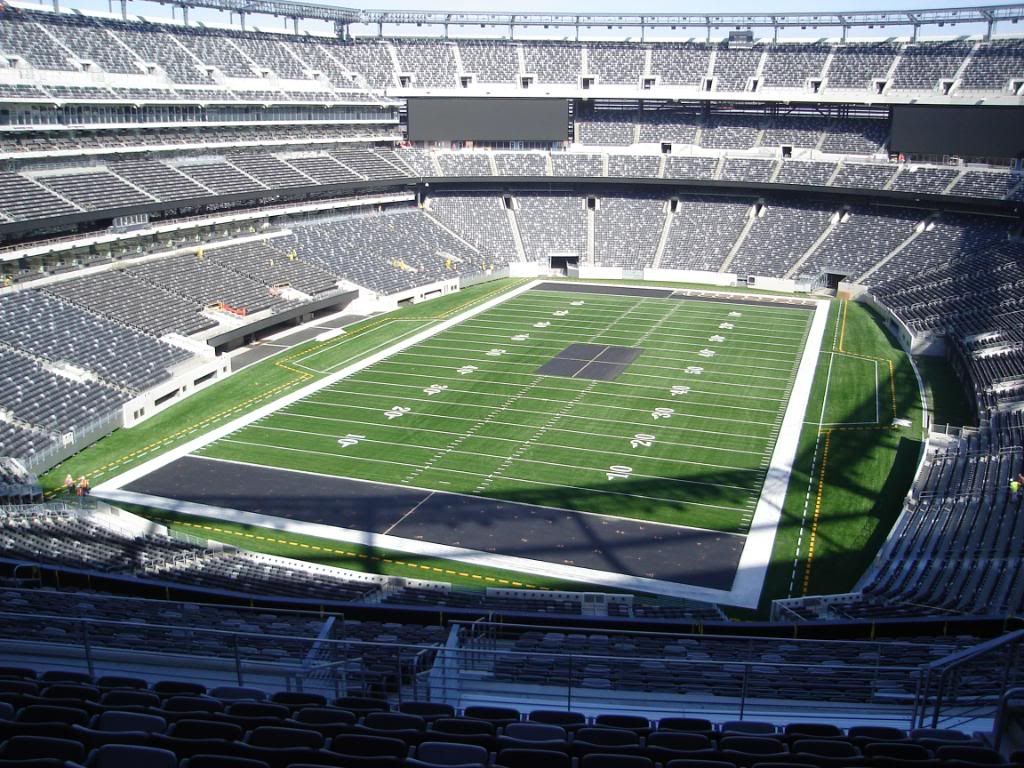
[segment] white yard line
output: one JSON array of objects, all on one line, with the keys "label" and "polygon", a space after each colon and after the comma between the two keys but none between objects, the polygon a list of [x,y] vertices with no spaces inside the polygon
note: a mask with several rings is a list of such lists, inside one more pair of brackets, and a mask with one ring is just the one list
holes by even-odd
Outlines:
[{"label": "white yard line", "polygon": [[[418,432],[442,434],[456,437],[465,433],[435,429],[431,429],[420,426],[413,428],[394,424],[360,421],[349,418],[339,419],[323,416],[296,413],[289,411],[282,411],[279,415],[283,417],[300,418],[343,424],[356,424],[362,426],[371,426],[389,429],[412,430]],[[764,452],[690,443],[682,443],[664,440],[659,440],[660,444],[665,446],[697,449],[758,456],[762,456]],[[567,429],[563,427],[553,427],[548,431],[559,432],[591,438],[621,439],[621,435],[598,433]],[[509,442],[522,442],[516,439],[487,435],[475,435],[479,439]],[[529,428],[515,422],[507,422],[492,420],[490,425]],[[471,419],[459,419],[455,417],[432,415],[431,418],[441,418],[471,422]],[[538,443],[538,444],[557,448],[568,447],[558,443]]]},{"label": "white yard line", "polygon": [[429,501],[437,492],[431,492],[413,507],[411,508],[405,513],[394,523],[385,530],[382,535],[387,536],[399,525],[418,510],[421,506]]},{"label": "white yard line", "polygon": [[305,398],[392,355],[409,348],[501,303],[532,289],[539,281],[531,281],[423,330],[383,350],[374,353],[332,374],[298,389],[200,436],[120,474],[96,487],[93,492],[98,495],[105,491],[118,489],[168,464],[226,436],[280,409]]},{"label": "white yard line", "polygon": [[[640,358],[631,364],[631,368],[647,368],[657,370],[672,370],[678,378],[678,366],[683,363],[695,363],[705,367],[711,366],[772,371],[778,373],[788,372],[791,368],[777,368],[726,362],[719,357],[705,358],[698,355],[685,360],[674,358],[677,367],[656,366],[640,362]],[[492,346],[497,342],[509,347],[516,346],[505,342],[490,341],[492,342],[480,342],[481,348],[469,349],[447,345],[438,350],[464,352],[478,354],[485,347]],[[763,380],[778,381],[778,375],[764,376],[739,372],[721,372],[739,378],[746,378]],[[415,352],[407,351],[402,354],[407,357],[422,357],[436,359],[438,354],[430,352]],[[538,361],[530,362],[514,362],[506,359],[502,365],[524,366],[533,369],[538,368]],[[543,354],[533,353],[513,353],[506,356],[535,357],[547,362]],[[651,374],[634,374],[664,379],[670,377],[662,377]],[[423,350],[430,349],[424,345]]]},{"label": "white yard line", "polygon": [[[613,451],[538,442],[534,436],[527,440],[508,438],[494,438],[466,433],[439,433],[467,439],[494,439],[517,444],[529,443],[538,447],[544,447],[573,452],[593,453],[611,457],[617,457]],[[507,454],[491,454],[478,451],[457,450],[444,446],[429,446],[376,439],[362,438],[361,442],[408,449],[482,456],[499,459],[505,458]],[[764,470],[759,468],[745,468],[684,459],[653,456],[643,456],[640,460],[699,466],[737,472],[747,472],[763,474]],[[337,435],[255,423],[247,428],[251,430],[262,430],[298,434],[329,439],[336,442]],[[424,430],[417,427],[405,428],[411,432],[435,433],[435,430]],[[623,436],[613,436],[619,439],[628,442]],[[337,453],[338,457],[346,457],[345,453]],[[604,468],[596,471],[605,472]]]},{"label": "white yard line", "polygon": [[[447,559],[477,567],[486,567],[531,574],[548,578],[589,583],[615,589],[646,592],[679,598],[710,602],[722,602],[723,591],[660,580],[512,556],[494,555],[477,550],[337,527],[324,524],[305,523],[272,516],[112,489],[105,494],[111,501],[134,504],[176,512],[185,515],[209,518],[375,548],[382,548],[433,559]],[[703,530],[660,523],[644,522],[646,526]],[[589,513],[579,513],[604,518],[611,524],[621,519]],[[253,466],[243,462],[207,459],[246,466]],[[318,473],[290,470],[313,476],[323,476]],[[391,484],[359,480],[385,486]],[[728,538],[739,534],[721,533]]]},{"label": "white yard line", "polygon": [[[740,433],[734,433],[700,429],[690,426],[681,427],[662,424],[658,429],[707,434],[712,434],[731,437],[742,437],[746,439],[768,441],[773,438]],[[579,419],[590,422],[604,423],[633,426],[647,429],[651,426],[650,422],[633,422],[590,417],[574,416],[568,416],[568,418]],[[361,406],[353,403],[332,403],[307,399],[305,403],[312,405],[319,405],[337,408],[350,408],[375,412],[379,414],[382,410],[378,407]],[[432,418],[450,419],[467,422],[472,422],[476,419],[438,414],[419,414]],[[550,412],[529,412],[538,415],[550,416]],[[522,426],[521,423],[513,423],[512,426]],[[517,409],[516,413],[527,413]]]},{"label": "white yard line", "polygon": [[[431,403],[443,406],[462,408],[493,409],[491,405],[464,402],[450,403],[433,398],[421,398],[398,395],[394,396],[382,393],[360,392],[331,388],[332,393],[355,396],[362,398],[387,398],[389,401],[399,397],[402,402],[397,404],[402,405],[408,402],[419,403]],[[735,419],[724,417],[708,416],[685,412],[676,409],[675,415],[701,420],[731,423],[736,423]],[[624,406],[601,405],[594,407],[599,407],[631,413],[651,413],[646,409],[637,409]],[[520,409],[516,409],[516,413],[551,416],[553,412]],[[754,424],[761,426],[771,425],[774,421],[766,421],[748,420],[745,425]],[[582,416],[572,418],[588,418]],[[343,402],[335,405],[345,405]],[[385,407],[379,410],[386,410]]]},{"label": "white yard line", "polygon": [[[564,483],[554,483],[519,477],[506,477],[502,479],[549,487],[568,488],[606,496],[619,496],[684,506],[693,506],[737,512],[743,512],[741,508],[681,499],[675,499],[616,491],[611,491]],[[337,453],[252,442],[225,437],[220,442],[287,452],[334,457],[339,457]],[[352,460],[384,465],[408,467],[412,469],[419,469],[422,465],[353,455],[346,457]],[[486,479],[486,474],[465,470],[434,467],[433,471]],[[607,470],[597,470],[587,467],[576,467],[551,463],[521,459],[512,459],[529,463],[600,472],[603,475]],[[707,483],[692,482],[676,480],[672,482],[699,485],[719,485]],[[750,490],[737,486],[719,486],[750,493]],[[670,479],[637,474],[634,476],[660,480]],[[390,483],[398,487],[421,487],[419,486]],[[425,487],[424,490],[436,490]],[[202,456],[202,458],[219,458]],[[269,466],[256,464],[256,466]],[[329,477],[336,476],[324,474]]]},{"label": "white yard line", "polygon": [[[386,376],[405,376],[432,380],[438,378],[434,375],[405,371],[383,370],[384,365],[410,365],[397,360],[388,360],[377,364],[371,370]],[[690,393],[709,395],[717,398],[726,397],[740,398],[746,400],[762,400],[776,402],[784,402],[787,398],[777,398],[746,394],[742,395],[723,392],[703,390],[691,386]],[[597,385],[610,388],[623,387],[635,389],[654,390],[671,389],[652,385],[634,384],[617,380],[613,381],[597,381]],[[488,370],[478,368],[469,382],[500,385],[509,385],[508,379],[486,379],[475,375],[481,373],[499,373],[498,371]],[[561,377],[544,377],[548,385],[537,385],[535,389],[571,393],[575,390],[568,387],[550,385]],[[418,369],[433,368],[449,372],[457,369],[450,365],[445,366],[422,363],[417,363],[414,367]],[[595,392],[594,394],[613,396],[619,396],[614,392]],[[632,399],[652,399],[641,396],[628,395]],[[516,376],[530,376],[524,373]],[[446,391],[460,391],[450,389]]]},{"label": "white yard line", "polygon": [[[391,536],[341,529],[331,526],[284,521],[279,518],[246,513],[173,500],[155,498],[123,491],[124,486],[178,459],[227,436],[283,408],[298,402],[354,373],[365,369],[507,301],[524,295],[540,281],[534,281],[514,289],[411,336],[315,382],[122,474],[99,486],[95,492],[112,500],[122,500],[195,515],[209,516],[359,543],[482,565],[587,582],[624,589],[632,589],[744,607],[756,607],[767,569],[798,440],[799,430],[813,378],[814,367],[824,331],[822,306],[827,320],[827,302],[815,302],[816,308],[785,413],[778,425],[778,434],[765,482],[753,513],[734,584],[731,590],[715,590],[575,567],[484,553],[460,548],[403,539]],[[603,491],[560,483],[548,483],[525,477],[505,477],[506,480],[541,486],[564,488],[653,501],[666,504],[699,507],[739,513],[748,518],[743,508],[653,497],[614,491]],[[781,301],[766,301],[763,306],[740,305],[753,314],[791,306]],[[720,301],[688,302],[691,308],[699,305],[702,309],[713,303],[733,310],[738,305],[723,294]],[[629,424],[646,428],[649,424],[566,415],[565,418],[600,423]],[[552,293],[560,300],[577,297],[593,303],[601,302],[599,294]],[[729,434],[691,428],[662,425],[658,429],[707,434]],[[638,377],[670,381],[674,378],[645,374],[634,374]],[[715,359],[714,366],[733,367],[737,365]],[[759,389],[770,388],[754,384],[731,384]],[[701,383],[729,386],[726,382],[714,382],[706,379]],[[480,475],[454,470],[438,470],[470,475]],[[552,427],[550,431],[573,432],[559,427]],[[769,441],[774,438],[760,438],[743,435],[748,438]],[[527,295],[526,302],[532,302],[535,295]],[[637,305],[653,297],[641,297]],[[433,414],[431,418],[454,418]],[[748,363],[744,367],[749,370],[751,356],[747,356]],[[701,358],[696,362],[707,363],[711,361]],[[629,300],[639,297],[614,297]],[[513,463],[532,460],[514,459]],[[749,490],[736,486],[729,486],[739,490]],[[766,379],[779,377],[755,376]],[[644,525],[659,525],[645,521]],[[782,369],[765,368],[774,372]],[[423,489],[433,493],[437,489]],[[236,462],[249,466],[248,462]]]},{"label": "white yard line", "polygon": [[[645,352],[687,352],[692,348],[700,349],[709,345],[708,337],[701,337],[700,341],[684,342],[670,346],[656,346],[648,345],[644,348]],[[494,343],[494,334],[476,333],[459,329],[448,333],[447,338],[457,338],[462,343],[474,343],[489,344]],[[572,340],[574,336],[550,331],[537,331],[531,328],[524,328],[523,332],[528,332],[537,337],[543,336],[549,338],[555,344],[564,344]],[[768,357],[750,355],[748,350],[735,350],[736,355],[742,354],[745,359],[773,362],[791,359],[793,355]],[[634,336],[608,332],[600,334],[601,339],[614,339],[614,344],[634,346],[631,342]],[[502,339],[501,343],[511,347],[537,348],[535,344],[515,343]],[[487,341],[476,342],[471,339],[465,339],[469,337],[486,339]],[[543,354],[540,352],[532,352],[528,354]],[[602,340],[602,344],[610,343]],[[794,345],[789,345],[790,351]],[[770,368],[770,370],[783,370]]]},{"label": "white yard line", "polygon": [[[704,338],[703,334],[716,329],[715,327],[697,328],[690,326],[686,327],[678,326],[674,328],[661,325],[658,321],[654,320],[651,327],[635,345],[639,346],[642,342],[651,336],[663,336],[667,335],[673,338]],[[510,323],[506,322],[501,323],[485,319],[478,319],[458,331],[470,333],[470,329],[480,329],[493,328],[499,331],[507,331]],[[795,344],[799,343],[799,337],[794,336],[791,343],[772,342],[741,339],[741,343],[763,347],[777,347],[790,348]],[[590,323],[583,323],[576,321],[566,321],[563,317],[558,329],[572,329],[579,328],[584,334],[595,326]],[[615,326],[618,333],[609,335],[625,335],[630,331],[624,323],[623,326]],[[758,335],[757,338],[767,338],[778,339],[780,334],[765,336]],[[736,337],[752,335],[729,331]],[[643,328],[646,324],[638,324],[634,327]],[[663,327],[664,331],[658,331],[655,326]],[[686,333],[681,331],[690,331],[694,333]]]},{"label": "white yard line", "polygon": [[[424,384],[407,384],[395,382],[379,381],[361,378],[350,383],[364,384],[377,387],[394,387],[422,391]],[[442,393],[469,394],[475,397],[491,397],[504,398],[509,395],[502,393],[473,390],[456,389],[450,386]],[[715,402],[715,407],[734,410],[751,411],[757,413],[764,413],[764,408],[729,405]],[[548,403],[563,403],[567,401],[551,398],[522,395],[519,399]],[[599,403],[589,402],[595,407],[610,408],[640,412],[648,412],[645,408],[637,409]],[[664,397],[649,397],[633,395],[630,399],[634,401],[641,400],[646,400],[662,403],[666,402]],[[591,392],[591,394],[602,397],[617,397],[612,393]],[[446,403],[447,401],[437,398],[432,398],[432,402]],[[332,387],[326,391],[344,393]],[[538,384],[530,389],[541,389]],[[714,396],[719,396],[715,393],[704,393]],[[691,393],[696,394],[696,391],[691,389]],[[463,403],[453,403],[458,406]],[[544,389],[553,389],[545,386]],[[594,381],[595,384],[603,382]],[[753,422],[757,423],[769,423],[767,422]]]}]

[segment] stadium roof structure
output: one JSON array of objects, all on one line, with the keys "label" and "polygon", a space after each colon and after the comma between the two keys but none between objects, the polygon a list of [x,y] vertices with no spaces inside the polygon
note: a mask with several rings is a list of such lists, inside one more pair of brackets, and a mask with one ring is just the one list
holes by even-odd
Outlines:
[{"label": "stadium roof structure", "polygon": [[451,26],[507,26],[511,31],[518,27],[575,27],[638,28],[642,34],[648,29],[677,28],[734,29],[771,28],[777,33],[782,28],[814,29],[821,27],[842,29],[844,39],[849,29],[860,27],[875,28],[894,26],[913,28],[915,38],[920,27],[973,23],[986,25],[988,37],[992,35],[998,22],[1018,23],[1024,16],[1024,3],[983,6],[881,11],[857,11],[807,14],[803,13],[727,14],[713,13],[661,14],[593,14],[419,11],[386,10],[361,12],[360,24],[411,24]]},{"label": "stadium roof structure", "polygon": [[[190,8],[203,8],[238,14],[243,23],[247,14],[256,14],[291,19],[297,24],[300,19],[333,22],[340,35],[347,36],[350,24],[377,25],[379,34],[383,35],[384,25],[442,26],[447,38],[449,27],[507,27],[512,38],[516,28],[575,28],[578,37],[580,29],[597,27],[638,29],[642,41],[647,30],[661,29],[698,28],[706,29],[709,37],[713,29],[772,29],[775,35],[782,29],[839,29],[844,40],[851,29],[897,27],[912,28],[915,41],[921,28],[963,24],[985,25],[987,40],[996,30],[997,23],[1006,22],[1015,24],[1024,19],[1024,3],[897,10],[738,14],[704,13],[667,14],[593,14],[466,11],[370,10],[291,0],[153,0],[163,5],[170,4],[186,11]],[[122,13],[127,14],[127,0],[121,0]],[[55,9],[60,0],[53,0]]]}]

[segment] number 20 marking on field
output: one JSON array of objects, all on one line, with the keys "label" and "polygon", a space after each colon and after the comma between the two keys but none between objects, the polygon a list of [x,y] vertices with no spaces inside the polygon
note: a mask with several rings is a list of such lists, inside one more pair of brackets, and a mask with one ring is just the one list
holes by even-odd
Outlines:
[{"label": "number 20 marking on field", "polygon": [[632,448],[645,447],[650,447],[656,439],[654,435],[643,433],[637,433],[630,442]]},{"label": "number 20 marking on field", "polygon": [[628,479],[633,471],[631,467],[620,465],[611,465],[607,474],[606,472],[608,480],[619,479]]},{"label": "number 20 marking on field", "polygon": [[665,407],[654,408],[651,414],[655,420],[662,419],[669,419],[674,413],[674,409]]}]

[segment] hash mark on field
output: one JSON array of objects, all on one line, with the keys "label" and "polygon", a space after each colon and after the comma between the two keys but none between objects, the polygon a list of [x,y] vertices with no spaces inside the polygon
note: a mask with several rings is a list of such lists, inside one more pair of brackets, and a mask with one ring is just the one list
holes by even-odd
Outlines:
[{"label": "hash mark on field", "polygon": [[527,440],[512,452],[493,473],[488,476],[477,488],[477,492],[483,491],[492,483],[495,476],[503,474],[513,462],[517,460],[531,447],[533,442],[541,437],[550,429],[554,428],[558,421],[590,391],[597,382],[593,381],[580,391],[574,399],[565,404],[559,412]]},{"label": "hash mark on field", "polygon": [[482,420],[475,423],[465,433],[454,440],[445,448],[434,454],[422,467],[405,478],[403,482],[409,483],[424,472],[430,469],[439,461],[447,455],[457,450],[460,445],[475,434],[483,426],[489,423],[496,413],[505,411],[541,381],[539,377],[532,382],[520,388],[517,392],[506,399],[502,405],[495,408]]},{"label": "hash mark on field", "polygon": [[[699,389],[692,385],[689,391],[695,394],[711,395],[717,398],[729,397],[747,400],[762,400],[781,403],[787,399],[748,394],[737,394]],[[633,389],[644,389],[662,393],[662,387],[653,385],[635,384],[618,380],[598,383],[609,389],[621,387]],[[423,378],[432,378],[431,374],[418,373],[414,371],[381,370],[377,372],[386,376],[399,376]],[[545,385],[538,386],[537,389],[559,392],[572,392],[571,388],[566,386],[558,386],[553,383],[558,377],[545,378]],[[487,384],[506,385],[510,383],[507,378],[499,379],[490,379],[474,376],[472,382],[479,384]],[[426,363],[416,363],[415,368],[424,368],[450,370],[450,365],[433,365]],[[381,362],[402,366],[411,365],[395,359]],[[476,368],[476,372],[485,374],[498,372]],[[716,383],[705,380],[701,383],[712,384]],[[629,396],[635,400],[644,396]],[[613,393],[598,392],[599,395],[603,394],[612,395]],[[524,376],[528,374],[510,374],[517,376]],[[615,397],[621,396],[618,392]]]},{"label": "hash mark on field", "polygon": [[[331,417],[282,411],[280,415],[284,416],[363,426],[373,426],[382,428],[407,430],[411,428],[393,424],[361,421],[356,419],[337,419]],[[659,444],[670,447],[689,448],[764,457],[763,451],[735,448],[726,448],[719,445],[706,445],[698,443],[685,443],[659,439]],[[582,436],[586,438],[622,438],[617,434],[597,433],[560,427],[550,429],[550,431]],[[414,431],[457,437],[462,433],[416,426]],[[477,439],[517,443],[521,440],[512,438],[488,435],[476,435]],[[489,423],[494,426],[523,427],[523,425],[512,422],[494,420]],[[544,447],[576,449],[572,446],[568,446],[558,443],[538,443]],[[432,415],[431,418],[451,419],[465,421],[456,417]]]}]

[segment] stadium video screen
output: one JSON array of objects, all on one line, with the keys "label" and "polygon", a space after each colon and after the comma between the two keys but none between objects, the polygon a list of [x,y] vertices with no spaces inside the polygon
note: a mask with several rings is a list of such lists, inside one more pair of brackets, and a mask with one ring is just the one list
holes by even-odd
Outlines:
[{"label": "stadium video screen", "polygon": [[892,152],[925,155],[955,155],[973,157],[1015,158],[1024,156],[1024,107],[984,107],[898,105],[893,107],[890,146]]},{"label": "stadium video screen", "polygon": [[563,99],[525,98],[482,98],[414,97],[408,99],[408,117],[409,139],[413,141],[534,141],[549,142],[565,141],[568,136],[568,102]]}]

